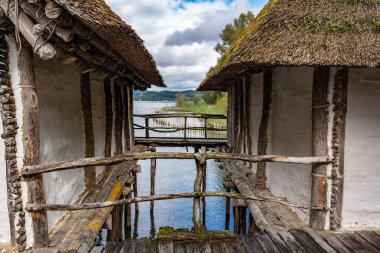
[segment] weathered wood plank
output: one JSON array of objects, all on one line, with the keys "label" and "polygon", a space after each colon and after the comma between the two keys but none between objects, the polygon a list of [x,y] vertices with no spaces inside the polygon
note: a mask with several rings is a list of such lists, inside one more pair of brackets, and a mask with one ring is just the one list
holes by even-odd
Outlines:
[{"label": "weathered wood plank", "polygon": [[264,252],[279,253],[280,253],[278,249],[274,243],[272,241],[268,235],[264,233],[254,233],[254,238],[255,236],[257,240]]},{"label": "weathered wood plank", "polygon": [[307,253],[307,252],[296,239],[292,234],[288,232],[280,231],[281,232],[277,232],[277,233],[286,244],[292,251],[292,252]]},{"label": "weathered wood plank", "polygon": [[326,242],[320,235],[316,233],[317,232],[308,227],[304,227],[306,228],[301,229],[308,234],[314,241],[315,242],[326,252],[331,253],[336,253],[336,251],[327,243]]},{"label": "weathered wood plank", "polygon": [[343,253],[349,253],[351,252],[340,240],[335,237],[334,233],[332,233],[325,231],[320,231],[319,234],[326,242],[338,252]]},{"label": "weathered wood plank", "polygon": [[335,233],[335,236],[344,244],[351,250],[355,252],[355,253],[374,252],[380,252],[380,251],[360,237],[360,236],[353,232],[349,233]]},{"label": "weathered wood plank", "polygon": [[[312,148],[313,156],[328,156],[328,130],[329,112],[325,106],[329,104],[328,99],[329,86],[330,68],[328,67],[316,67],[314,71],[312,103]],[[327,164],[314,164],[312,167],[312,175],[311,206],[320,207],[327,207],[327,189],[328,185],[327,180]],[[325,230],[327,211],[315,210],[310,210],[310,227],[315,230]]]},{"label": "weathered wood plank", "polygon": [[312,253],[317,253],[324,252],[324,251],[318,244],[314,242],[314,240],[303,231],[301,230],[296,229],[288,231],[297,239],[297,240],[307,252]]},{"label": "weathered wood plank", "polygon": [[119,252],[121,253],[125,253],[130,252],[131,245],[132,243],[132,239],[126,239],[128,240],[124,240],[123,243],[123,244]]},{"label": "weathered wood plank", "polygon": [[158,252],[161,253],[174,253],[174,248],[173,241],[164,240],[160,240],[158,244]]},{"label": "weathered wood plank", "polygon": [[368,242],[372,244],[374,246],[379,250],[380,250],[380,236],[378,236],[375,232],[371,231],[364,230],[362,231],[356,231],[356,233]]},{"label": "weathered wood plank", "polygon": [[178,241],[180,242],[175,242],[174,245],[174,252],[177,253],[186,253],[186,243],[184,242]]},{"label": "weathered wood plank", "polygon": [[282,253],[291,253],[293,252],[280,237],[275,231],[269,230],[265,230],[266,233],[279,250]]}]

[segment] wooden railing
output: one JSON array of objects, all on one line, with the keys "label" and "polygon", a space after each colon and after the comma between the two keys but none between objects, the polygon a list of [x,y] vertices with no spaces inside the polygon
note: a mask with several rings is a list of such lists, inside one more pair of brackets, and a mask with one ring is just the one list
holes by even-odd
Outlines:
[{"label": "wooden railing", "polygon": [[[44,165],[24,166],[20,173],[27,181],[27,178],[46,173],[93,166],[106,166],[105,169],[112,169],[113,165],[121,164],[127,161],[131,161],[151,159],[152,163],[151,170],[152,175],[155,174],[156,159],[194,159],[196,162],[196,167],[197,171],[194,183],[194,192],[190,193],[176,193],[170,194],[154,195],[154,178],[151,182],[151,195],[122,199],[114,201],[72,204],[50,204],[28,203],[25,208],[29,212],[48,211],[60,211],[94,209],[128,205],[134,203],[149,201],[164,200],[182,198],[194,198],[193,209],[193,221],[195,231],[201,231],[201,214],[204,218],[205,212],[205,196],[212,196],[239,199],[281,203],[288,206],[303,209],[326,211],[326,207],[314,207],[307,205],[302,205],[290,202],[282,198],[272,198],[257,196],[252,192],[244,194],[229,192],[206,192],[206,170],[207,160],[214,159],[230,161],[241,161],[254,163],[261,162],[273,162],[303,164],[325,164],[330,163],[329,157],[293,157],[269,155],[260,156],[252,155],[228,153],[206,153],[203,147],[200,153],[169,153],[149,152],[129,153],[112,157],[87,158],[71,161],[55,163]],[[265,220],[255,208],[249,210],[255,217],[258,224],[262,224],[262,229],[267,229],[267,224]]]},{"label": "wooden railing", "polygon": [[[227,121],[227,117],[225,115],[207,114],[185,113],[171,113],[167,114],[135,114],[134,117],[140,118],[144,118],[144,125],[134,124],[136,130],[145,130],[145,138],[150,138],[150,131],[158,133],[171,133],[183,131],[185,140],[188,138],[187,134],[189,130],[200,131],[204,131],[204,138],[207,139],[210,131],[219,132],[227,132],[227,129],[224,127],[219,128],[217,127],[213,127],[209,126],[210,120],[214,119],[223,120]],[[179,127],[175,127],[171,126],[167,127],[159,126],[161,127],[150,127],[150,119],[183,119],[183,126]],[[189,126],[187,120],[191,118],[194,119],[198,119],[204,122],[203,126]]]}]

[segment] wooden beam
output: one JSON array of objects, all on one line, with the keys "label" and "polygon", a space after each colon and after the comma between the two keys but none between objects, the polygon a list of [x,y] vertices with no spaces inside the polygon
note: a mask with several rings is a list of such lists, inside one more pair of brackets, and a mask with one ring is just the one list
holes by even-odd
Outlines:
[{"label": "wooden beam", "polygon": [[[80,74],[81,100],[82,116],[83,120],[84,136],[84,143],[85,149],[84,154],[86,158],[93,157],[95,156],[95,139],[93,126],[92,109],[91,89],[90,82],[90,73]],[[85,186],[88,191],[94,188],[96,184],[96,170],[95,166],[92,166],[84,168],[85,172]]]},{"label": "wooden beam", "polygon": [[[136,160],[159,159],[196,159],[195,153],[180,153],[160,152],[148,153],[142,152],[144,153],[134,153],[121,155],[112,157],[90,158],[86,158],[73,161],[62,162],[44,165],[24,166],[21,170],[22,176],[29,176],[37,174],[45,173],[64,170],[84,167],[93,166],[102,166],[118,164],[125,161]],[[249,162],[277,162],[284,163],[307,164],[325,164],[330,163],[330,159],[326,156],[318,157],[292,157],[271,155],[259,156],[242,154],[224,153],[207,153],[202,156],[207,160],[211,159],[228,160],[237,160]]]},{"label": "wooden beam", "polygon": [[[27,166],[40,164],[40,126],[39,103],[36,91],[33,57],[33,50],[26,40],[22,39],[22,45],[19,53],[18,64],[20,72],[21,96],[23,112],[22,117],[23,123],[22,127],[23,139],[24,161],[24,166]],[[48,247],[48,223],[46,210],[40,210],[31,212],[33,237],[33,247],[37,248]],[[45,204],[45,192],[42,174],[38,175],[35,175],[26,179],[28,203]]]},{"label": "wooden beam", "polygon": [[[328,156],[328,127],[329,115],[328,104],[329,106],[328,97],[329,88],[330,68],[328,67],[316,67],[314,71],[312,105],[312,148],[313,156]],[[312,167],[312,176],[311,205],[316,207],[327,206],[327,191],[328,187],[327,176],[327,164],[314,164]],[[325,230],[327,211],[313,210],[310,213],[310,227],[315,230]]]},{"label": "wooden beam", "polygon": [[[264,70],[263,91],[263,103],[261,120],[259,128],[258,147],[258,155],[266,155],[268,148],[268,128],[270,116],[271,107],[272,99],[272,70]],[[257,169],[255,183],[255,187],[259,189],[265,189],[267,180],[266,173],[266,162],[259,162],[257,165]]]},{"label": "wooden beam", "polygon": [[33,28],[34,24],[29,18],[22,10],[18,9],[18,17],[16,17],[15,7],[14,5],[14,1],[10,2],[9,9],[7,0],[0,0],[0,8],[6,13],[8,13],[8,17],[12,22],[14,24],[19,24],[18,28],[20,32],[29,44],[34,47],[32,51],[35,50],[38,55],[43,59],[47,60],[52,58],[55,56],[56,52],[54,48],[50,43],[44,42],[44,40],[33,34]]},{"label": "wooden beam", "polygon": [[[148,196],[143,196],[113,201],[98,202],[92,203],[70,204],[26,204],[26,210],[31,211],[39,210],[56,211],[63,211],[67,210],[69,211],[78,210],[97,209],[110,207],[117,206],[127,205],[138,202],[146,202],[162,200],[167,200],[183,198],[199,198],[204,196],[213,197],[227,197],[235,199],[243,199],[249,202],[252,200],[258,201],[269,202],[274,202],[301,209],[324,210],[329,210],[324,207],[318,208],[307,205],[301,205],[289,202],[282,199],[276,198],[271,198],[259,197],[253,194],[248,196],[249,195],[240,194],[232,192],[188,192],[184,193],[179,193],[167,194]],[[250,206],[248,203],[248,207]],[[199,217],[200,219],[200,212]]]}]

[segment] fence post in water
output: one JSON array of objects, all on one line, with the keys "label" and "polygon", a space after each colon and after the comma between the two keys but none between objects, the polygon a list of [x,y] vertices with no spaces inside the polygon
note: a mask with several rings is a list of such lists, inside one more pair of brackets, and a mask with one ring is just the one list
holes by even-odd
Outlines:
[{"label": "fence post in water", "polygon": [[146,117],[145,120],[145,137],[148,138],[149,138],[149,117]]},{"label": "fence post in water", "polygon": [[184,140],[188,139],[187,138],[187,117],[184,117]]},{"label": "fence post in water", "polygon": [[[151,173],[151,188],[150,193],[151,195],[155,195],[155,184],[156,168],[156,159],[151,159],[151,169],[150,167]],[[150,206],[150,210],[153,211],[154,207],[154,201],[151,201]],[[153,148],[151,151],[152,152],[156,152],[156,149]]]},{"label": "fence post in water", "polygon": [[[194,192],[201,192],[204,168],[205,160],[200,153],[196,153],[196,166],[197,172],[196,177],[194,183]],[[200,197],[194,197],[193,204],[193,219],[194,229],[196,233],[200,233],[202,232],[201,221],[201,212],[200,207],[201,201]]]},{"label": "fence post in water", "polygon": [[[206,178],[207,180],[206,173],[207,161],[205,161],[202,167],[203,172],[202,187],[202,192],[206,192]],[[205,227],[206,223],[206,198],[204,195],[202,198],[202,216],[203,224]],[[201,150],[201,154],[206,154],[206,147],[202,147]]]}]

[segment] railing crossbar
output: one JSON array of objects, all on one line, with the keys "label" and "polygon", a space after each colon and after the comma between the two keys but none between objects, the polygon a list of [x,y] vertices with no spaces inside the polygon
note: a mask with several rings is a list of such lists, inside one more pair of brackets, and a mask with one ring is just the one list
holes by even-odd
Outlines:
[{"label": "railing crossbar", "polygon": [[[118,164],[127,161],[136,160],[159,159],[198,159],[194,153],[183,153],[161,152],[150,152],[152,153],[143,152],[141,153],[130,153],[112,157],[90,158],[85,158],[73,161],[68,161],[55,163],[44,165],[24,166],[21,170],[21,175],[25,177],[44,173],[93,166],[105,166]],[[205,160],[213,159],[224,160],[235,160],[255,163],[260,162],[278,162],[283,163],[306,164],[313,164],[330,163],[330,159],[327,157],[294,157],[270,155],[262,155],[260,156],[254,155],[227,153],[207,153],[202,155]]]},{"label": "railing crossbar", "polygon": [[329,209],[326,207],[312,207],[308,205],[302,205],[289,202],[283,199],[275,198],[269,198],[254,196],[247,196],[240,194],[232,192],[189,192],[187,193],[178,193],[157,195],[143,196],[125,199],[114,201],[98,202],[92,203],[70,204],[27,204],[25,209],[28,211],[36,211],[40,210],[53,211],[71,211],[78,210],[95,209],[118,206],[141,202],[164,200],[167,200],[183,198],[208,197],[226,197],[238,199],[250,200],[266,202],[274,202],[301,209],[323,210],[326,211]]}]

